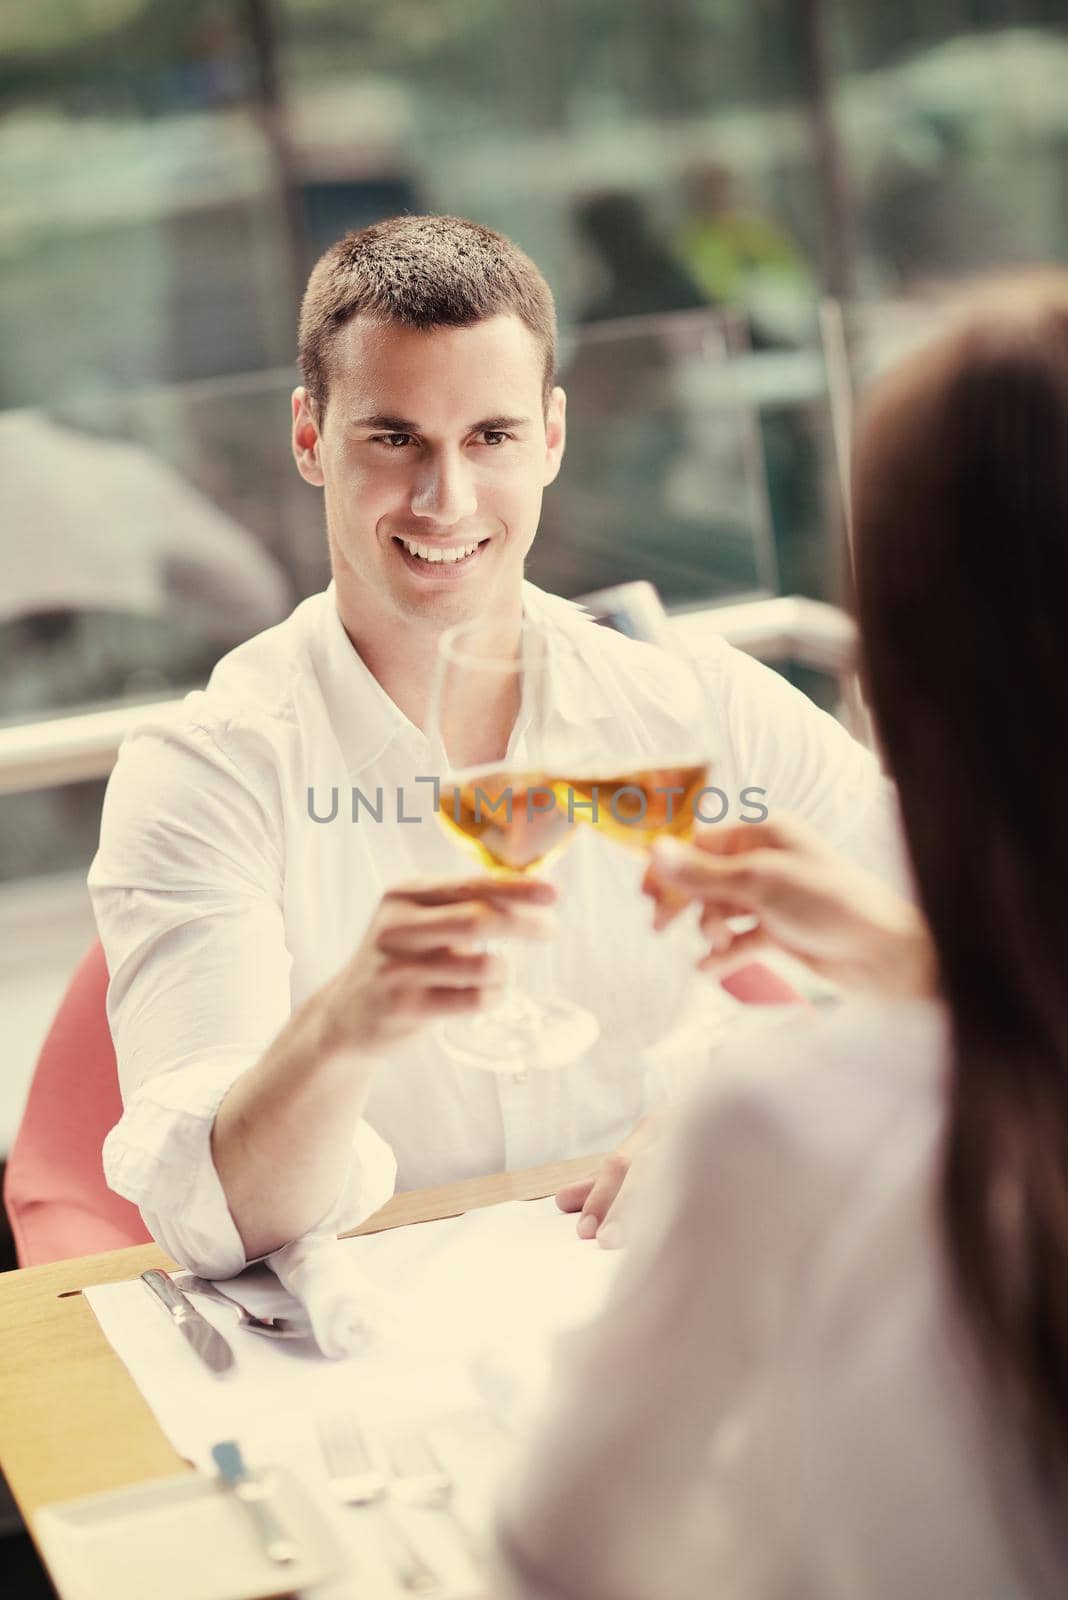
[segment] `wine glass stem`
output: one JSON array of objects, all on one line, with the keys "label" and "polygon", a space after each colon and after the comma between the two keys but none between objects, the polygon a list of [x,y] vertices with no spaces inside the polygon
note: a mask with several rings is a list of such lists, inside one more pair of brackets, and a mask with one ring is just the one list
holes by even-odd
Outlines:
[{"label": "wine glass stem", "polygon": [[[504,972],[501,996],[494,1011],[507,1016],[509,1022],[517,1031],[530,1029],[534,1024],[536,1009],[519,986],[517,975],[517,964],[513,945],[508,939],[491,939],[486,942],[486,950],[498,956],[504,968]],[[517,1084],[525,1082],[528,1076],[528,1068],[524,1065],[513,1072],[513,1079]]]}]

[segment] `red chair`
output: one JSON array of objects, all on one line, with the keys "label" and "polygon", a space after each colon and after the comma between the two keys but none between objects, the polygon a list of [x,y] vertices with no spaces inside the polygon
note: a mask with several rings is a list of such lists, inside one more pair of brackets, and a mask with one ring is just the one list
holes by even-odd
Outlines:
[{"label": "red chair", "polygon": [[108,975],[102,946],[96,942],[77,968],[41,1050],[23,1117],[7,1164],[4,1197],[20,1265],[25,1267],[150,1242],[150,1236],[136,1207],[106,1187],[100,1155],[105,1136],[118,1121],[122,1111],[115,1056],[105,1011]]}]

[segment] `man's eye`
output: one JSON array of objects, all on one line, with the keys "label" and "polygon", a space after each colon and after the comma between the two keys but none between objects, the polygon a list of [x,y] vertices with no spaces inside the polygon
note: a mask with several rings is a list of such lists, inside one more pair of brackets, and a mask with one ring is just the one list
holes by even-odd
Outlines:
[{"label": "man's eye", "polygon": [[401,432],[393,432],[388,434],[373,436],[372,442],[385,445],[391,449],[400,449],[411,442],[412,435]]},{"label": "man's eye", "polygon": [[503,444],[509,436],[506,432],[498,430],[484,430],[480,436],[483,443],[492,446],[497,446]]}]

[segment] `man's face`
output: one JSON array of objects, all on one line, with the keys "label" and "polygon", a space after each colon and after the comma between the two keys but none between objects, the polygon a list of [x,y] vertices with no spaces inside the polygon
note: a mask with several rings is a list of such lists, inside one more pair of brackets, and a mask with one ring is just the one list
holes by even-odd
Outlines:
[{"label": "man's face", "polygon": [[499,315],[469,327],[420,331],[358,315],[340,330],[333,346],[329,395],[321,428],[302,389],[294,394],[294,452],[302,477],[323,487],[332,564],[343,618],[351,628],[396,616],[444,626],[498,609],[517,612],[524,560],[537,530],[543,489],[557,476],[564,446],[564,394],[554,389],[546,416],[542,383],[543,354],[533,335],[515,315]]}]

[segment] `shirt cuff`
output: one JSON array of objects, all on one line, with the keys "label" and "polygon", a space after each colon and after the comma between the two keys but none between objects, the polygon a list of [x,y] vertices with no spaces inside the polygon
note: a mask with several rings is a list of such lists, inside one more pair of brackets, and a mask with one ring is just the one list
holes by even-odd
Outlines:
[{"label": "shirt cuff", "polygon": [[[234,1083],[256,1060],[244,1054],[193,1061],[154,1077],[132,1096],[120,1121],[108,1135],[103,1148],[104,1171],[109,1187],[137,1205],[152,1237],[180,1264],[203,1276],[222,1280],[239,1274],[248,1263],[241,1238],[230,1212],[211,1151],[211,1136],[218,1108]],[[393,1194],[396,1166],[392,1150],[367,1123],[358,1123],[348,1179],[338,1199],[309,1233],[337,1232],[356,1225],[380,1207]]]}]

